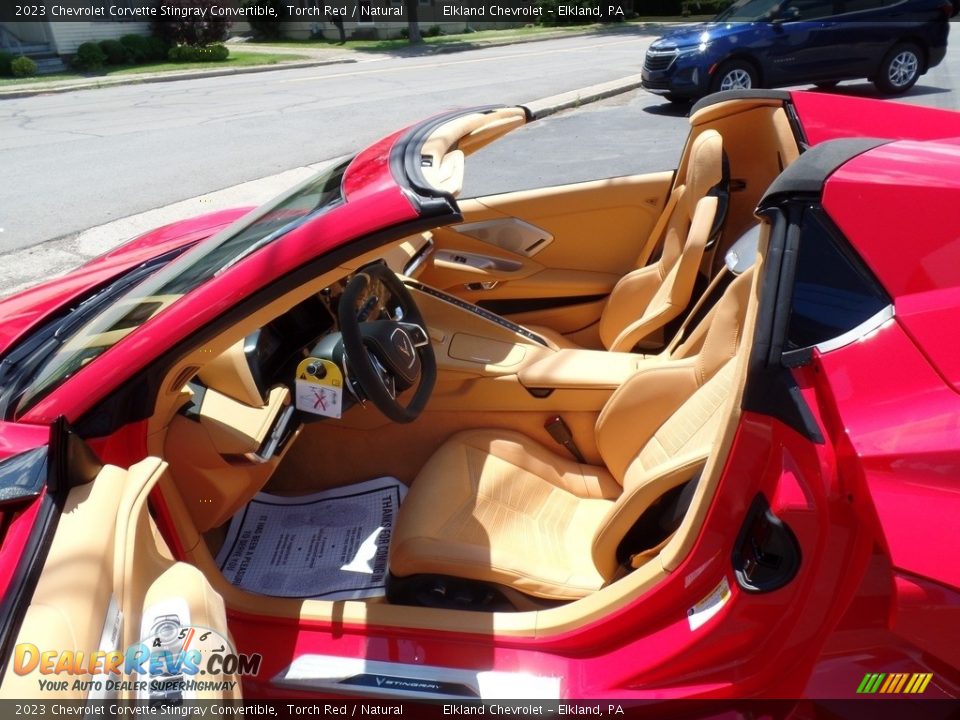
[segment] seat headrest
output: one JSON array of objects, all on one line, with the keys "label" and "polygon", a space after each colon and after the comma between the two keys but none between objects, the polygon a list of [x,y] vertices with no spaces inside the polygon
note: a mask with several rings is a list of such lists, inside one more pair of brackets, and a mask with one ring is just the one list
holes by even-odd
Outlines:
[{"label": "seat headrest", "polygon": [[740,275],[752,266],[756,261],[758,246],[761,230],[761,224],[757,223],[744,233],[731,246],[724,258],[728,270],[735,275]]},{"label": "seat headrest", "polygon": [[699,134],[693,142],[688,161],[685,178],[685,195],[692,204],[690,209],[724,179],[723,164],[724,157],[722,136],[716,130],[708,129]]}]

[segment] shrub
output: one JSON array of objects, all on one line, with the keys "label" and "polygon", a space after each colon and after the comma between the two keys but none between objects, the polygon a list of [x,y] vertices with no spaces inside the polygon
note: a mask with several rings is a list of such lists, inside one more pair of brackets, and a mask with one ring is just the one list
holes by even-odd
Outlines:
[{"label": "shrub", "polygon": [[197,47],[186,45],[178,45],[170,48],[168,55],[169,59],[174,62],[216,62],[228,60],[229,54],[229,50],[224,44],[216,44],[208,46],[202,47]]},{"label": "shrub", "polygon": [[131,56],[127,49],[120,41],[113,39],[107,39],[99,42],[99,47],[106,59],[106,62],[111,65],[122,65],[131,62]]},{"label": "shrub", "polygon": [[175,45],[168,50],[168,59],[173,62],[193,62],[197,60],[197,49],[194,47],[186,45]]},{"label": "shrub", "polygon": [[169,47],[162,39],[150,36],[146,38],[147,61],[154,62],[160,62],[167,59]]},{"label": "shrub", "polygon": [[149,38],[139,35],[129,34],[121,37],[119,42],[127,53],[128,61],[137,64],[143,63],[150,60],[149,54],[148,43]]},{"label": "shrub", "polygon": [[5,52],[0,52],[0,76],[8,76],[12,75],[11,64],[15,57],[13,54]]},{"label": "shrub", "polygon": [[439,36],[443,34],[440,25],[433,25],[423,32],[423,37],[434,37]]},{"label": "shrub", "polygon": [[97,70],[101,68],[106,61],[106,56],[100,48],[98,44],[93,42],[85,42],[79,46],[73,60],[74,67],[80,70]]},{"label": "shrub", "polygon": [[223,6],[222,0],[160,0],[157,15],[158,19],[154,20],[152,26],[153,35],[170,45],[205,46],[226,40],[230,24],[227,20],[168,19],[172,17],[179,17],[176,11],[164,13],[162,8],[199,8],[207,10],[205,17],[210,18],[210,8]]},{"label": "shrub", "polygon": [[249,16],[247,21],[253,32],[254,37],[258,39],[280,39],[283,34],[283,27],[281,23],[289,18],[288,8],[289,0],[241,0],[241,5],[246,8],[257,7],[272,9],[272,16],[259,16],[264,19],[257,19],[258,16]]},{"label": "shrub", "polygon": [[11,61],[11,72],[14,77],[27,77],[36,75],[38,70],[37,64],[32,59],[25,56],[20,56]]},{"label": "shrub", "polygon": [[200,58],[203,59],[217,62],[226,61],[229,57],[229,50],[224,44],[216,44],[205,48],[200,49],[205,52],[208,51],[210,52],[209,58]]}]

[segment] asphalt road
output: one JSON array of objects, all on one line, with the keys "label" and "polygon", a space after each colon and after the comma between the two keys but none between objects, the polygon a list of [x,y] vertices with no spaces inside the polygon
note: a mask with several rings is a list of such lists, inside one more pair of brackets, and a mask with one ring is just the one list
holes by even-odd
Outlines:
[{"label": "asphalt road", "polygon": [[0,160],[6,179],[0,192],[0,253],[71,234],[113,220],[242,182],[338,156],[358,148],[403,125],[449,108],[496,103],[521,103],[639,72],[649,37],[633,32],[578,37],[424,57],[374,56],[361,63],[145,85],[133,85],[0,101]]},{"label": "asphalt road", "polygon": [[[42,243],[42,247],[6,256],[0,268],[0,292],[7,292],[68,268],[145,229],[216,207],[196,204],[196,197],[222,188],[227,205],[259,203],[302,177],[292,172],[237,193],[235,184],[319,162],[350,152],[403,124],[449,108],[479,104],[525,102],[638,72],[649,37],[618,34],[572,38],[429,57],[373,59],[359,64],[103,89],[0,102],[0,163],[7,179],[0,187],[0,255]],[[674,168],[685,136],[686,113],[641,90],[543,119],[517,131],[471,158],[464,193],[468,196]],[[901,101],[960,110],[960,44],[955,23],[946,60],[922,79]],[[78,232],[131,215],[138,220],[90,239]],[[878,97],[868,82],[844,83],[833,92]]]},{"label": "asphalt road", "polygon": [[[637,90],[540,121],[514,132],[471,157],[463,193],[465,197],[565,183],[675,168],[686,134],[686,107],[672,105],[642,90]],[[943,62],[929,72],[905,95],[894,101],[960,111],[960,22],[952,22],[947,55]],[[829,93],[870,98],[882,98],[871,82],[849,81],[840,84]],[[811,86],[796,86],[800,89],[811,90]]]}]

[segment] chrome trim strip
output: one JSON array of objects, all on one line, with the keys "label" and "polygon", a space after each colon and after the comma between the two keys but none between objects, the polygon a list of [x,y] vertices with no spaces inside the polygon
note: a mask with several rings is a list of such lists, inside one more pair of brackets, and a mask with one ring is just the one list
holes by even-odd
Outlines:
[{"label": "chrome trim strip", "polygon": [[836,337],[813,346],[822,354],[835,350],[865,338],[872,333],[880,329],[895,317],[894,305],[890,304],[860,324],[848,331]]}]

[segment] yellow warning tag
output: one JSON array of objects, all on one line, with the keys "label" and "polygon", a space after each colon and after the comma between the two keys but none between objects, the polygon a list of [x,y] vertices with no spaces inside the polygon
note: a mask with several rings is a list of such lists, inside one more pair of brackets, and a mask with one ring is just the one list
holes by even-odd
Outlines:
[{"label": "yellow warning tag", "polygon": [[342,372],[338,365],[331,360],[309,357],[300,362],[297,369],[296,380],[318,385],[337,388],[343,388],[343,377]]},{"label": "yellow warning tag", "polygon": [[343,378],[342,371],[333,361],[310,357],[303,360],[298,366],[295,381],[295,405],[301,411],[332,418],[340,418],[343,410]]}]

